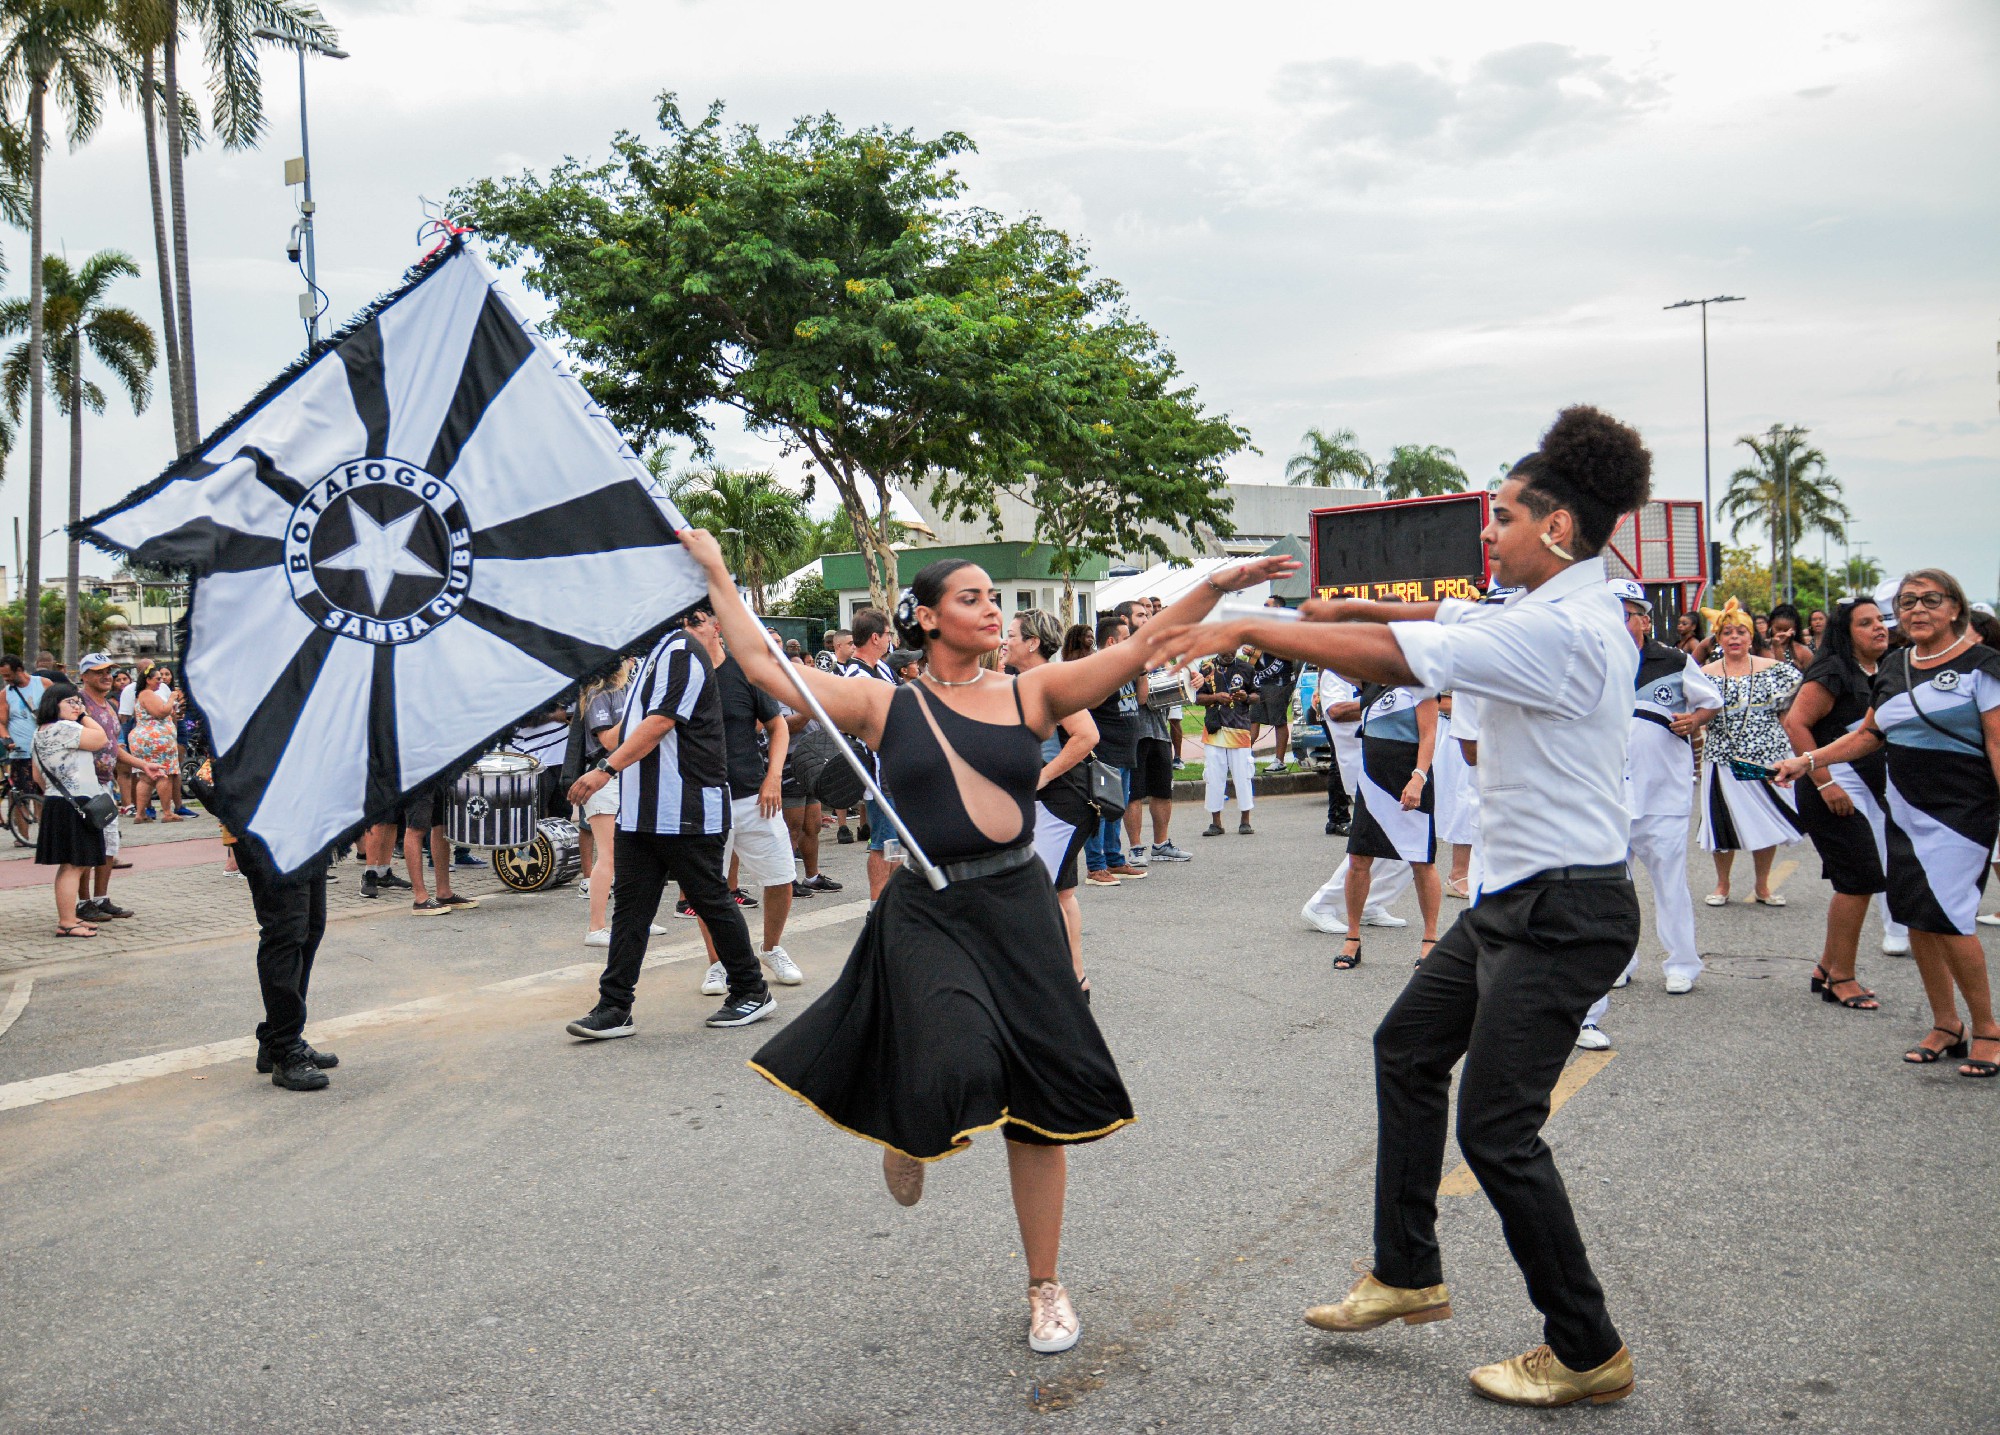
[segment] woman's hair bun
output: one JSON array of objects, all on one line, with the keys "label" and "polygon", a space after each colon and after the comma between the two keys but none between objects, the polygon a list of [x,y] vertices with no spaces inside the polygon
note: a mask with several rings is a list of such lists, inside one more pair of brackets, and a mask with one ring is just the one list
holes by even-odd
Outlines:
[{"label": "woman's hair bun", "polygon": [[1618,516],[1641,507],[1650,497],[1651,456],[1638,431],[1592,406],[1579,405],[1563,409],[1539,443],[1539,478],[1559,492],[1593,501]]}]

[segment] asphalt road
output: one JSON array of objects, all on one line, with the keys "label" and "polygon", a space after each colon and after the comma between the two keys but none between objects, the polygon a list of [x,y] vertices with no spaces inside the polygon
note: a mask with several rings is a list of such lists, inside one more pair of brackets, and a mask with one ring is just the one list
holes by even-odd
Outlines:
[{"label": "asphalt road", "polygon": [[[744,1070],[768,1029],[709,1033],[686,923],[674,923],[642,985],[635,1039],[583,1047],[560,1029],[593,999],[581,904],[569,892],[490,898],[478,912],[427,922],[375,911],[333,924],[313,987],[314,1036],[344,1058],[326,1093],[286,1094],[253,1075],[242,1040],[256,1017],[249,942],[239,938],[49,960],[0,971],[0,997],[32,978],[30,999],[0,1039],[0,1431],[187,1431],[1196,1432],[1511,1431],[1556,1424],[1634,1432],[1824,1431],[1984,1435],[2000,1428],[1999,1086],[1896,1060],[1928,1024],[1912,964],[1863,952],[1884,1011],[1854,1014],[1806,997],[1825,907],[1810,850],[1792,849],[1788,909],[1700,909],[1702,947],[1717,959],[1690,996],[1667,998],[1652,959],[1606,1019],[1617,1055],[1592,1071],[1548,1127],[1640,1383],[1625,1403],[1549,1414],[1491,1407],[1469,1393],[1465,1370],[1536,1344],[1540,1330],[1483,1196],[1445,1196],[1441,1226],[1456,1318],[1345,1339],[1305,1328],[1301,1308],[1342,1292],[1367,1249],[1374,1136],[1368,1037],[1415,955],[1416,931],[1370,932],[1362,968],[1333,974],[1334,939],[1303,929],[1296,910],[1339,855],[1311,799],[1275,799],[1259,809],[1258,837],[1181,838],[1198,860],[1083,899],[1096,1009],[1137,1103],[1140,1124],[1074,1155],[1064,1268],[1085,1325],[1078,1349],[1050,1359],[1026,1350],[1024,1276],[996,1138],[933,1169],[923,1204],[906,1212],[883,1192],[876,1154]],[[779,995],[784,1019],[836,973],[859,924],[857,849],[827,847],[847,894],[800,904],[791,948],[809,982]]]}]

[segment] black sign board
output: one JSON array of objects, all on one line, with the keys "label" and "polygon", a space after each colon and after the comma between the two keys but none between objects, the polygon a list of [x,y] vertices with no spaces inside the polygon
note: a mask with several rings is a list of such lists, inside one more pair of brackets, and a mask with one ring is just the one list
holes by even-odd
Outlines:
[{"label": "black sign board", "polygon": [[1487,558],[1479,536],[1487,521],[1488,496],[1482,492],[1317,510],[1312,515],[1312,569],[1317,597],[1396,598],[1414,603],[1452,597],[1477,600],[1488,578]]}]

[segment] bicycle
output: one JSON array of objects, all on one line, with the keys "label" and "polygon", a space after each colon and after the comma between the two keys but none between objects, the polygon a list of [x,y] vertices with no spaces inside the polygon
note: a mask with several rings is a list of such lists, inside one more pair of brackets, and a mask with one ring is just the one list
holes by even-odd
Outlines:
[{"label": "bicycle", "polygon": [[41,815],[42,799],[39,793],[18,789],[10,781],[0,806],[0,818],[5,818],[2,824],[12,836],[16,847],[35,847],[35,830]]}]

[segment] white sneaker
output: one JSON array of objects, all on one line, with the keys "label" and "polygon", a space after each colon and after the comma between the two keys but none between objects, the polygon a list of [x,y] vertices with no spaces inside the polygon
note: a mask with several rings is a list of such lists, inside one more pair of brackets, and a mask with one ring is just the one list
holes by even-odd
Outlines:
[{"label": "white sneaker", "polygon": [[1692,977],[1679,973],[1666,975],[1664,983],[1665,991],[1669,994],[1686,994],[1693,989],[1694,981]]},{"label": "white sneaker", "polygon": [[760,951],[760,959],[770,970],[774,979],[780,984],[795,986],[803,982],[803,973],[781,945]]},{"label": "white sneaker", "polygon": [[1629,985],[1632,978],[1632,974],[1629,968],[1617,977],[1612,984],[1613,989],[1623,988]]},{"label": "white sneaker", "polygon": [[1146,867],[1150,865],[1150,859],[1146,850],[1142,847],[1134,847],[1125,854],[1125,862],[1129,865],[1136,867]]},{"label": "white sneaker", "polygon": [[577,883],[578,890],[577,894],[580,899],[588,901],[590,893],[589,890],[589,878],[583,878]]},{"label": "white sneaker", "polygon": [[700,988],[701,994],[715,996],[726,995],[728,991],[728,979],[726,970],[720,961],[715,961],[708,969]]},{"label": "white sneaker", "polygon": [[1348,930],[1346,924],[1340,919],[1317,912],[1310,902],[1301,908],[1301,917],[1308,926],[1325,933],[1337,935],[1345,934]]},{"label": "white sneaker", "polygon": [[666,935],[668,930],[657,924],[649,924],[649,935],[654,937]]},{"label": "white sneaker", "polygon": [[[1898,956],[1910,956],[1910,946],[1907,936],[1899,937],[1884,936],[1880,948],[1883,955]],[[1984,925],[2000,925],[2000,921],[1990,921],[1983,915],[1979,920]]]},{"label": "white sneaker", "polygon": [[609,928],[588,931],[583,943],[586,947],[599,948],[607,948],[610,944],[610,935]]},{"label": "white sneaker", "polygon": [[1383,928],[1403,928],[1409,925],[1408,920],[1384,912],[1372,913],[1364,910],[1362,921],[1363,926]]},{"label": "white sneaker", "polygon": [[1611,1039],[1592,1023],[1582,1026],[1575,1041],[1575,1047],[1585,1050],[1606,1050],[1612,1046]]},{"label": "white sneaker", "polygon": [[1032,1351],[1042,1354],[1062,1353],[1075,1346],[1080,1337],[1080,1323],[1065,1289],[1059,1282],[1049,1280],[1031,1288],[1029,1296],[1031,1307],[1029,1341]]},{"label": "white sneaker", "polygon": [[[2000,927],[2000,914],[1980,914],[1976,919],[1977,925],[1992,927]],[[1901,951],[1907,951],[1907,939],[1904,939]],[[1884,952],[1889,952],[1889,946],[1885,941],[1884,946]]]}]

